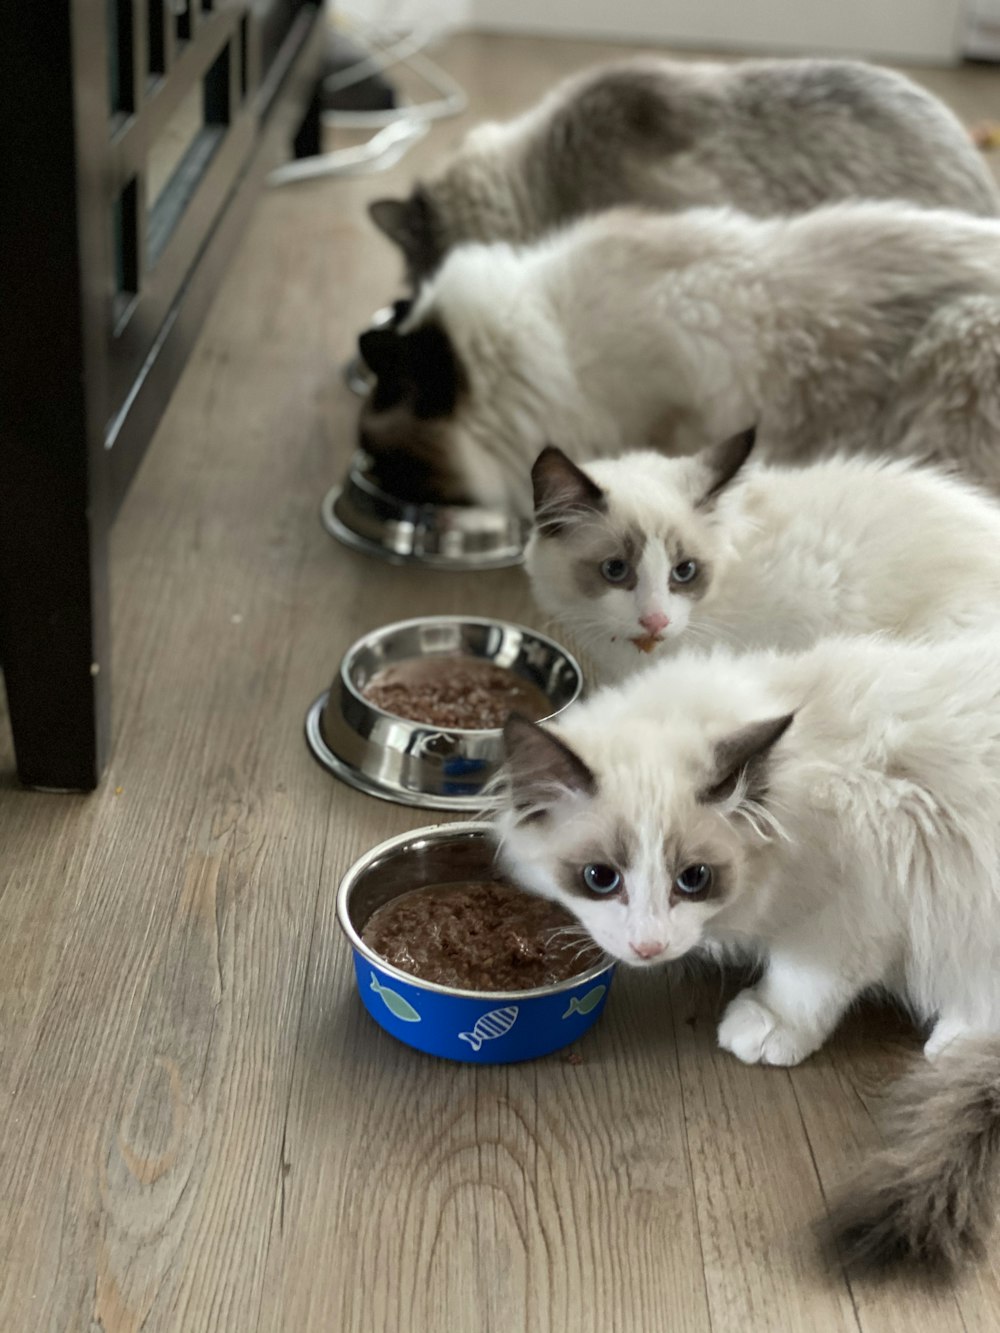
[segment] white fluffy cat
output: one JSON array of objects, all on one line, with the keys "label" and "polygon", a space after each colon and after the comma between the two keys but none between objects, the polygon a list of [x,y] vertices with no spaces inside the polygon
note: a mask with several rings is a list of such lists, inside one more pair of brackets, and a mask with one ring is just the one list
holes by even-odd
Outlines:
[{"label": "white fluffy cat", "polygon": [[843,439],[862,451],[953,463],[968,475],[1000,489],[1000,223],[949,212],[869,203],[828,206],[793,218],[756,219],[718,208],[661,216],[619,209],[586,219],[531,247],[465,245],[450,255],[398,328],[367,332],[361,346],[378,382],[361,418],[361,439],[390,488],[417,497],[424,478],[429,496],[468,497],[531,514],[528,468],[540,449],[551,441],[579,462],[643,446],[684,455],[755,423],[768,459],[798,463],[835,452]]},{"label": "white fluffy cat", "polygon": [[686,459],[644,452],[577,466],[552,446],[541,453],[532,471],[537,523],[525,559],[536,602],[572,634],[605,681],[617,681],[681,646],[807,647],[826,634],[884,631],[896,636],[942,635],[989,617],[1000,619],[1000,505],[959,480],[904,462],[842,456],[798,469],[748,462],[754,435],[750,431]]},{"label": "white fluffy cat", "polygon": [[495,824],[502,864],[514,880],[565,905],[608,953],[636,967],[680,958],[694,950],[751,952],[764,965],[761,979],[731,1002],[719,1027],[719,1044],[745,1062],[793,1066],[821,1046],[857,996],[874,987],[898,996],[930,1031],[924,1054],[934,1063],[901,1093],[902,1113],[889,1149],[875,1160],[837,1217],[838,1234],[849,1259],[953,1266],[981,1244],[992,1215],[991,1193],[1000,1145],[1000,630],[932,643],[891,643],[873,638],[828,639],[802,654],[682,655],[576,706],[551,730],[514,717],[506,727],[508,783]]}]

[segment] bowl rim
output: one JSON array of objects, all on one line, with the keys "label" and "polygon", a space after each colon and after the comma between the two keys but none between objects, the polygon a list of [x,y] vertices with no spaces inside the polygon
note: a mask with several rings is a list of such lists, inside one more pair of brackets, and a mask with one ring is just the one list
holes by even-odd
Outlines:
[{"label": "bowl rim", "polygon": [[559,994],[614,971],[618,960],[608,957],[584,971],[560,982],[527,990],[510,990],[490,991],[462,989],[428,981],[405,972],[390,963],[365,944],[351,922],[347,908],[349,897],[359,878],[379,856],[416,839],[430,835],[469,834],[487,835],[491,827],[487,821],[467,820],[419,827],[391,837],[371,848],[354,862],[342,876],[336,893],[336,913],[339,924],[354,951],[362,955],[365,960],[396,980],[416,988],[456,998],[489,1002],[502,1001],[512,1003]]},{"label": "bowl rim", "polygon": [[[458,556],[447,556],[410,550],[399,551],[375,538],[364,536],[351,527],[337,512],[336,505],[345,489],[343,484],[333,486],[324,496],[320,505],[320,521],[325,531],[342,545],[349,549],[382,561],[390,565],[445,573],[490,572],[520,567],[524,562],[524,540],[516,548],[512,545],[485,555],[472,555],[465,553]],[[410,520],[392,520],[407,523]]]},{"label": "bowl rim", "polygon": [[432,519],[438,513],[452,513],[466,517],[480,515],[503,518],[512,527],[516,526],[521,529],[525,544],[533,524],[532,520],[518,515],[515,511],[476,502],[459,503],[454,501],[414,500],[387,490],[375,478],[376,461],[362,448],[357,447],[350,458],[340,489],[345,492],[349,485],[370,493],[399,510],[402,517],[400,521],[409,521],[408,511],[417,511],[424,519]]},{"label": "bowl rim", "polygon": [[[501,734],[504,727],[470,728],[435,724],[394,714],[373,703],[354,685],[347,668],[352,656],[376,636],[394,630],[401,630],[423,624],[465,624],[514,630],[535,640],[558,652],[569,663],[576,675],[576,684],[572,695],[563,705],[535,721],[540,723],[552,720],[578,701],[584,689],[584,677],[582,667],[572,652],[547,635],[515,622],[489,617],[454,615],[427,615],[391,622],[372,630],[356,639],[342,655],[338,673],[341,683],[355,700],[375,713],[394,722],[451,735],[482,737]],[[444,653],[427,655],[449,656]]]}]

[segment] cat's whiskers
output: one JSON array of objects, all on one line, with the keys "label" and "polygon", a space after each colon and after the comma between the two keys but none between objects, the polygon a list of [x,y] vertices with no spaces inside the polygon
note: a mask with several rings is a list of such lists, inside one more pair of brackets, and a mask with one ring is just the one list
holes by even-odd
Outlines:
[{"label": "cat's whiskers", "polygon": [[769,842],[776,838],[789,843],[792,839],[780,822],[773,808],[769,808],[758,802],[744,797],[734,813],[744,819],[762,840]]},{"label": "cat's whiskers", "polygon": [[[737,645],[742,643],[743,638],[738,629],[731,625],[709,616],[701,615],[687,623],[684,633],[685,637],[702,642],[709,646],[724,643]],[[752,616],[747,615],[746,620],[752,620]]]},{"label": "cat's whiskers", "polygon": [[543,938],[546,943],[557,946],[573,963],[597,951],[600,959],[610,959],[609,955],[600,947],[582,924],[574,922],[564,926],[551,928],[544,933]]},{"label": "cat's whiskers", "polygon": [[551,941],[561,938],[568,940],[579,940],[585,937],[589,939],[589,934],[580,923],[574,922],[566,925],[550,928],[544,932],[544,937]]}]

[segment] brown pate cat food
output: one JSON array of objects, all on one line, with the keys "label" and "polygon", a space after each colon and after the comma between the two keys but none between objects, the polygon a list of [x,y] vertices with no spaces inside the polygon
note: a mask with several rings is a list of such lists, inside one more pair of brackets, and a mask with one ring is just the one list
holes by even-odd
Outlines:
[{"label": "brown pate cat food", "polygon": [[405,893],[376,910],[360,934],[365,944],[383,959],[400,970],[430,982],[466,990],[495,991],[528,990],[569,979],[598,963],[602,955],[597,946],[589,942],[581,949],[581,931],[569,936],[555,933],[576,923],[562,907],[495,880],[428,886]]},{"label": "brown pate cat food", "polygon": [[363,689],[364,697],[379,708],[402,718],[435,726],[475,730],[500,728],[514,710],[533,720],[539,720],[552,712],[552,705],[540,688],[507,669],[486,660],[467,655],[434,655],[406,659],[377,671]]}]

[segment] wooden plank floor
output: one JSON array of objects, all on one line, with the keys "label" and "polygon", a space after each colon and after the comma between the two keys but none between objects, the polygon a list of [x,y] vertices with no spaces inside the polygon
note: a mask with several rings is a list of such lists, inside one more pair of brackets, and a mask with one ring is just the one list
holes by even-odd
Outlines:
[{"label": "wooden plank floor", "polygon": [[[764,1330],[973,1330],[1000,1324],[1000,1265],[985,1265],[952,1293],[848,1283],[816,1261],[808,1227],[878,1135],[871,1114],[884,1083],[917,1048],[905,1025],[861,1015],[821,1054],[795,1072],[746,1069],[713,1047],[720,985],[660,975],[621,976],[606,1016],[572,1065],[559,1055],[525,1067],[470,1070],[415,1055],[379,1032],[360,1008],[332,906],[338,875],[363,848],[427,819],[341,788],[309,760],[301,735],[303,714],[357,633],[407,613],[472,611],[535,621],[519,572],[460,577],[388,569],[341,550],[320,531],[316,508],[350,453],[356,407],[336,373],[370,312],[395,292],[396,259],[364,219],[364,202],[408,179],[462,128],[448,123],[389,176],[276,191],[263,201],[113,536],[115,754],[104,788],[89,799],[19,792],[5,730],[0,743],[0,1329],[14,1333],[199,1333],[550,1333]],[[471,117],[510,114],[569,70],[613,52],[607,45],[464,37],[442,56],[472,93]],[[1000,114],[996,71],[926,74],[968,119]]]}]

